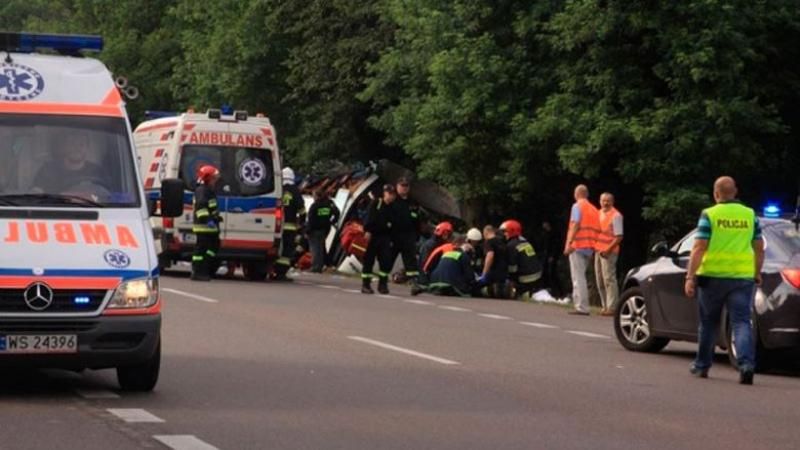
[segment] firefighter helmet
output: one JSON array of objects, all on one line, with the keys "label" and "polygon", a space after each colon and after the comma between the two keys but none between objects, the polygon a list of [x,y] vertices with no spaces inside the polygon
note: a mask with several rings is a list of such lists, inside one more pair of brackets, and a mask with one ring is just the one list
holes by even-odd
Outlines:
[{"label": "firefighter helmet", "polygon": [[438,237],[443,237],[451,235],[453,232],[453,227],[451,223],[446,221],[440,223],[435,227],[434,231],[434,235]]},{"label": "firefighter helmet", "polygon": [[500,230],[504,231],[507,238],[512,239],[518,237],[522,235],[522,225],[518,221],[514,220],[507,220],[500,225]]},{"label": "firefighter helmet", "polygon": [[219,176],[219,170],[215,166],[211,165],[202,165],[198,170],[197,175],[198,183],[210,184],[214,178]]}]

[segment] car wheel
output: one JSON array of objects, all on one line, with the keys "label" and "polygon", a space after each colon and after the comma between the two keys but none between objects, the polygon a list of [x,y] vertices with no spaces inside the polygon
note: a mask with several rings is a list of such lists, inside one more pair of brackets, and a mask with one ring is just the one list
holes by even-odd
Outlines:
[{"label": "car wheel", "polygon": [[246,279],[252,281],[264,281],[268,274],[268,267],[266,263],[262,262],[248,262],[243,264],[243,272]]},{"label": "car wheel", "polygon": [[[754,323],[752,326],[753,339],[755,344],[755,349],[756,371],[761,372],[768,370],[769,366],[770,356],[769,351],[765,349],[761,343],[759,334],[756,326]],[[733,328],[730,323],[730,318],[726,316],[726,332],[725,334],[727,353],[730,363],[733,368],[738,369],[738,357],[736,349]]]},{"label": "car wheel", "polygon": [[639,287],[634,287],[625,291],[615,312],[614,321],[616,337],[623,347],[631,351],[648,352],[657,352],[664,348],[670,340],[666,338],[653,336],[650,330],[646,301]]},{"label": "car wheel", "polygon": [[150,359],[143,363],[137,365],[117,367],[117,378],[121,388],[126,391],[147,392],[152,391],[157,383],[159,376],[160,368],[161,344],[159,339],[156,351]]}]

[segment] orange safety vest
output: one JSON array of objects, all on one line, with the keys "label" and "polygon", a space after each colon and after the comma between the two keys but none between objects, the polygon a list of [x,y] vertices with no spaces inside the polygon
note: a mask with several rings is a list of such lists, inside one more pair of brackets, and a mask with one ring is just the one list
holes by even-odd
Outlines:
[{"label": "orange safety vest", "polygon": [[578,230],[574,237],[571,247],[575,249],[589,249],[594,250],[597,244],[597,236],[600,232],[600,227],[598,210],[586,199],[577,200],[577,204],[580,210],[581,216]]},{"label": "orange safety vest", "polygon": [[[607,212],[600,210],[599,215],[600,232],[597,236],[597,242],[596,251],[606,251],[616,238],[613,228],[613,222],[616,217],[621,215],[618,210],[612,207],[611,211]],[[619,245],[612,250],[612,253],[619,254],[620,249]]]},{"label": "orange safety vest", "polygon": [[446,243],[439,246],[433,250],[425,262],[423,268],[423,272],[427,273],[432,269],[432,265],[434,261],[446,253],[455,250],[456,246],[452,243]]}]

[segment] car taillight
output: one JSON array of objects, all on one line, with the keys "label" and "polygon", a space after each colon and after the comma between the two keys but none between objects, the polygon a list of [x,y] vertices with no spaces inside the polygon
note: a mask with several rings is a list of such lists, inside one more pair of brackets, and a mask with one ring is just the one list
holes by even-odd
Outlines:
[{"label": "car taillight", "polygon": [[162,224],[164,229],[169,229],[174,227],[174,218],[162,218]]},{"label": "car taillight", "polygon": [[800,289],[800,269],[785,269],[780,273],[782,273],[784,280],[795,288]]},{"label": "car taillight", "polygon": [[283,218],[283,212],[282,201],[278,200],[275,211],[275,233],[281,233],[282,222]]}]

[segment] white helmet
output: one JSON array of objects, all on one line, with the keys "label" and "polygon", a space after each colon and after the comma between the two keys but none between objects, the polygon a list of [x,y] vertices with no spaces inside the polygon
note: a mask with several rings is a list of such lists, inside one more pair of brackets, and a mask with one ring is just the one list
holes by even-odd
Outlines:
[{"label": "white helmet", "polygon": [[471,228],[467,233],[467,239],[470,241],[481,241],[483,238],[482,233],[476,228]]},{"label": "white helmet", "polygon": [[282,175],[283,183],[286,184],[294,184],[295,182],[295,174],[293,170],[289,167],[286,167],[282,169]]}]

